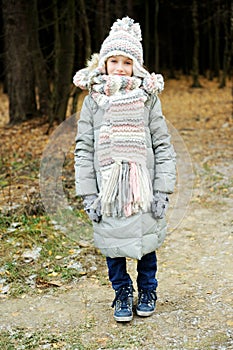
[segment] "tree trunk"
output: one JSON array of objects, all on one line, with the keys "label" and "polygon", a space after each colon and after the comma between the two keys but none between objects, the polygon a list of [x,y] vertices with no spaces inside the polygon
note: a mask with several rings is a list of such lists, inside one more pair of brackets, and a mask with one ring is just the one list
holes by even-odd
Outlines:
[{"label": "tree trunk", "polygon": [[214,74],[213,69],[213,40],[212,23],[212,0],[209,0],[208,3],[208,38],[209,46],[208,44],[209,62],[209,80],[212,81],[213,79]]},{"label": "tree trunk", "polygon": [[[90,31],[87,14],[86,15],[86,10],[84,0],[80,0],[79,5],[79,23],[81,24],[82,28],[81,33],[82,37],[80,37],[80,41],[84,42],[85,44],[83,45],[85,49],[84,56],[83,58],[85,62],[90,58],[92,53],[91,44],[91,36]],[[71,114],[72,114],[76,113],[79,100],[79,97],[81,93],[80,89],[74,86],[73,85],[72,99],[72,103]]]},{"label": "tree trunk", "polygon": [[171,79],[175,79],[175,75],[173,58],[173,54],[172,39],[172,34],[171,17],[171,11],[169,7],[167,11],[168,20],[166,28],[167,30],[167,41],[166,45],[168,49],[168,54],[169,72],[169,78]]},{"label": "tree trunk", "polygon": [[112,25],[112,19],[110,14],[111,12],[111,1],[105,1],[104,17],[105,19],[104,28],[105,26],[106,31],[104,31],[104,39],[106,36],[106,34],[109,30]]},{"label": "tree trunk", "polygon": [[214,37],[215,35],[215,44],[214,65],[215,63],[214,70],[214,75],[217,77],[219,77],[220,71],[220,55],[219,50],[220,52],[219,43],[219,38],[220,20],[220,7],[219,0],[216,0],[217,6],[215,12],[214,26],[215,32]]},{"label": "tree trunk", "polygon": [[159,0],[155,0],[155,17],[154,32],[155,50],[155,72],[158,72],[159,70],[159,43],[158,26],[158,22],[159,4]]},{"label": "tree trunk", "polygon": [[55,120],[61,123],[66,117],[67,106],[70,93],[72,78],[73,67],[74,57],[74,39],[75,17],[75,7],[74,0],[67,0],[67,2],[61,2],[61,3],[56,0],[54,0],[54,9],[55,31],[55,46],[54,50],[55,54],[54,73],[53,100],[53,112],[52,117],[50,120],[50,124]]},{"label": "tree trunk", "polygon": [[2,3],[3,11],[4,31],[5,47],[6,79],[7,89],[9,100],[9,105],[10,123],[15,123],[24,121],[31,118],[37,114],[36,105],[34,81],[35,81],[32,55],[28,35],[31,32],[30,21],[31,14],[28,7],[28,2],[23,0],[3,0]]},{"label": "tree trunk", "polygon": [[129,16],[130,17],[134,18],[133,2],[133,1],[134,0],[127,0],[127,12]]},{"label": "tree trunk", "polygon": [[224,36],[225,41],[224,45],[223,62],[223,67],[221,80],[219,86],[219,88],[222,88],[226,86],[226,80],[229,67],[231,58],[231,53],[229,39],[232,38],[231,35],[231,23],[228,22],[228,18],[229,18],[228,14],[230,11],[230,5],[228,9],[228,7],[226,3],[223,8],[223,13],[222,20],[223,18]]},{"label": "tree trunk", "polygon": [[37,4],[37,0],[32,0],[28,2],[30,8],[31,18],[31,22],[32,30],[29,37],[30,41],[30,45],[32,54],[33,64],[35,72],[36,85],[38,94],[38,104],[39,104],[38,108],[41,115],[49,116],[50,114],[51,100],[50,102],[51,96],[47,71],[46,66],[46,62],[43,56],[40,45],[39,40],[39,30],[38,17]]},{"label": "tree trunk", "polygon": [[182,17],[182,21],[183,39],[182,37],[183,41],[182,50],[184,54],[183,53],[184,58],[183,65],[183,74],[188,75],[190,74],[190,65],[189,54],[189,50],[190,44],[189,46],[189,41],[187,33],[188,20],[186,16],[184,16]]},{"label": "tree trunk", "polygon": [[198,16],[198,7],[197,0],[193,0],[192,12],[193,28],[194,41],[193,58],[193,71],[192,69],[193,82],[192,87],[196,88],[200,88],[201,86],[200,82],[199,81],[199,35]]},{"label": "tree trunk", "polygon": [[96,49],[95,51],[99,52],[100,46],[100,45],[103,41],[105,37],[105,31],[104,14],[104,0],[98,0],[96,3],[96,7],[95,22],[94,39],[96,47]]},{"label": "tree trunk", "polygon": [[84,0],[80,0],[80,12],[81,16],[80,20],[82,24],[84,36],[85,48],[85,60],[89,59],[91,55],[92,52],[91,47],[91,37],[89,28],[88,19],[86,13],[85,5]]},{"label": "tree trunk", "polygon": [[150,24],[149,15],[149,4],[147,0],[145,3],[145,35],[144,39],[145,55],[145,63],[148,68],[150,63],[149,55],[150,49],[149,51],[150,45],[150,35],[149,22]]},{"label": "tree trunk", "polygon": [[123,17],[122,14],[122,4],[119,0],[115,0],[115,4],[114,8],[115,12],[114,10],[116,18],[120,18]]}]

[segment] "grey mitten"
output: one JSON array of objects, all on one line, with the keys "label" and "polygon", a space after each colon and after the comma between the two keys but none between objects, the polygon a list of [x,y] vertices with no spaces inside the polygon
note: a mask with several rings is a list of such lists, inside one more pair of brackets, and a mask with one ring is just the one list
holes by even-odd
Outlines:
[{"label": "grey mitten", "polygon": [[85,196],[83,201],[84,209],[91,221],[98,222],[96,223],[100,222],[102,216],[101,213],[101,204],[99,200],[95,207],[93,205],[98,196],[94,194],[95,195],[89,195]]},{"label": "grey mitten", "polygon": [[153,200],[151,206],[151,210],[153,215],[155,219],[161,219],[165,217],[166,212],[168,208],[169,203],[169,199],[166,193],[160,192],[158,191],[154,193]]}]

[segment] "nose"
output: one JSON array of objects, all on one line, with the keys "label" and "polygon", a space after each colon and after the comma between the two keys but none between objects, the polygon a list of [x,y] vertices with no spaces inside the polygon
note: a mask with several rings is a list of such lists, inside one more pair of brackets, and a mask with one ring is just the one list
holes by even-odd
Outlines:
[{"label": "nose", "polygon": [[121,72],[122,70],[123,72],[123,64],[120,60],[120,62],[118,62],[117,67],[117,71]]}]

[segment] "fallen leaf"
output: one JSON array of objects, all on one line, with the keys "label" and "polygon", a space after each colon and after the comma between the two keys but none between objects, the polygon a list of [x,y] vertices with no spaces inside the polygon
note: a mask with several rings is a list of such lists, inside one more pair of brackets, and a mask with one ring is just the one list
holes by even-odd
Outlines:
[{"label": "fallen leaf", "polygon": [[62,285],[61,281],[55,280],[51,280],[53,281],[49,281],[48,284],[54,286],[59,287],[63,286]]}]

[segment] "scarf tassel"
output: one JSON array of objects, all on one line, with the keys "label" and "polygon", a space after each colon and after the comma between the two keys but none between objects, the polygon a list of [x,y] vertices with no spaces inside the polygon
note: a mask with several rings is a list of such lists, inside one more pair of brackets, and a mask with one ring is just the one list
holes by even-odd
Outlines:
[{"label": "scarf tassel", "polygon": [[127,217],[137,213],[141,210],[145,212],[149,210],[152,200],[152,186],[148,170],[139,164],[132,162],[128,163],[124,162],[120,163],[115,161],[110,168],[102,170],[102,184],[99,196],[99,200],[101,200],[102,215],[111,216],[119,216],[117,217],[125,216]]}]

